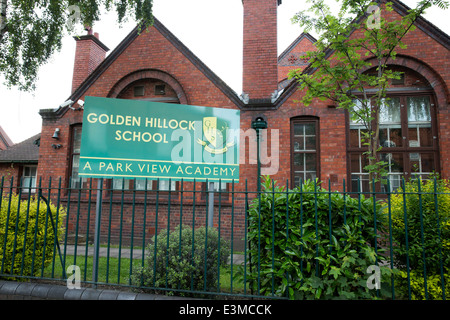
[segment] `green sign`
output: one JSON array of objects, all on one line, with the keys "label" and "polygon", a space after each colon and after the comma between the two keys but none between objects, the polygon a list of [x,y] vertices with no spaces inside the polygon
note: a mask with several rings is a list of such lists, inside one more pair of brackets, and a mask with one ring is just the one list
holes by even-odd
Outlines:
[{"label": "green sign", "polygon": [[239,182],[239,145],[240,111],[229,109],[129,100],[92,97],[86,97],[84,107],[83,123],[79,169],[80,176],[87,177],[155,179],[162,179],[208,181]]}]

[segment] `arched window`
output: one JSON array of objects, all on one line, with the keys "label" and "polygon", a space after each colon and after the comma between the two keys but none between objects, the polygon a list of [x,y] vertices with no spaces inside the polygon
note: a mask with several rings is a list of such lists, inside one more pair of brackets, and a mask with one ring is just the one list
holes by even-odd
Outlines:
[{"label": "arched window", "polygon": [[[432,88],[422,76],[410,70],[404,70],[404,76],[398,81],[392,84],[392,88],[388,90],[387,98],[380,110],[380,121],[379,144],[382,148],[379,154],[379,159],[384,161],[388,164],[387,169],[388,173],[387,177],[391,190],[387,189],[388,183],[379,183],[376,187],[376,191],[386,192],[395,190],[400,187],[402,178],[408,179],[418,177],[426,180],[432,172],[439,172],[438,143],[436,121],[436,105]],[[360,123],[349,121],[348,158],[350,171],[349,175],[350,187],[353,192],[360,191],[365,192],[369,191],[369,175],[365,167],[369,163],[363,153],[368,149],[361,143],[361,135],[365,128]]]}]

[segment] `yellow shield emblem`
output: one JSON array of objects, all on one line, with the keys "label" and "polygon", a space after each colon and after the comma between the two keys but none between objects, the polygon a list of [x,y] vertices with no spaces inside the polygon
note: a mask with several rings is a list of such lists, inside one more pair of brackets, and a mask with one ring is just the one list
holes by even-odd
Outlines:
[{"label": "yellow shield emblem", "polygon": [[229,141],[231,142],[224,141],[227,136],[227,124],[224,124],[221,129],[217,129],[218,122],[216,117],[203,117],[203,133],[207,141],[202,141],[201,139],[197,139],[197,143],[201,144],[205,149],[208,152],[212,154],[221,154],[227,152],[229,148],[234,145],[234,141]]},{"label": "yellow shield emblem", "polygon": [[207,117],[203,118],[203,131],[206,138],[214,147],[216,147],[217,139],[217,117]]}]

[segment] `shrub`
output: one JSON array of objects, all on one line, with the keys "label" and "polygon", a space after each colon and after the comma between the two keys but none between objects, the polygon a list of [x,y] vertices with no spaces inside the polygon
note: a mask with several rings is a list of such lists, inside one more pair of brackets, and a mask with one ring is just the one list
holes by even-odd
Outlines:
[{"label": "shrub", "polygon": [[[401,299],[409,299],[409,288],[410,288],[412,300],[443,300],[442,282],[442,278],[441,274],[427,274],[426,281],[427,279],[427,295],[425,292],[425,278],[423,272],[412,271],[409,276],[410,278],[408,283],[408,276],[406,271],[399,271],[401,272],[395,276],[396,295]],[[445,286],[444,287],[446,299],[448,299],[450,292],[450,270],[448,270],[443,274]]]},{"label": "shrub", "polygon": [[[328,299],[343,298],[352,299],[373,297],[377,291],[367,289],[367,267],[383,260],[381,247],[375,252],[374,243],[379,236],[375,236],[374,219],[377,223],[377,235],[384,230],[380,205],[372,200],[363,197],[359,200],[336,192],[329,192],[311,181],[307,181],[301,186],[287,192],[285,188],[273,185],[269,179],[264,179],[261,200],[254,199],[249,209],[248,216],[249,229],[248,238],[250,249],[252,268],[247,273],[247,280],[253,290],[259,290],[259,294],[283,296],[299,299]],[[261,269],[258,274],[258,260]],[[388,269],[382,268],[383,273]],[[240,277],[244,271],[240,270]]]},{"label": "shrub", "polygon": [[[427,283],[431,291],[438,291],[431,289],[434,283],[437,289],[441,287],[440,280],[441,264],[446,275],[445,282],[449,284],[448,271],[450,267],[450,189],[448,181],[439,179],[425,180],[411,180],[405,184],[404,193],[402,188],[391,199],[392,232],[394,241],[393,252],[394,262],[397,268],[403,271],[403,277],[399,279],[401,283],[406,276],[407,265],[411,270],[412,290],[415,297],[424,297],[424,268],[428,279],[436,279]],[[421,282],[422,288],[418,289]],[[404,209],[406,206],[406,215]]]},{"label": "shrub", "polygon": [[57,226],[57,234],[59,239],[64,233],[64,227],[62,222],[65,216],[65,211],[61,208],[58,209],[50,203],[49,208],[44,201],[40,201],[33,197],[28,200],[20,200],[18,195],[11,194],[11,199],[8,195],[1,199],[0,218],[0,259],[2,274],[9,275],[35,276],[53,260],[54,247],[56,239],[51,219]]},{"label": "shrub", "polygon": [[[133,272],[132,281],[134,285],[158,289],[159,288],[194,291],[214,291],[218,286],[218,271],[220,267],[226,264],[230,253],[229,244],[226,240],[219,238],[219,234],[217,230],[213,228],[200,227],[192,231],[192,228],[184,226],[180,229],[179,225],[175,230],[169,233],[169,240],[167,230],[161,231],[157,236],[156,243],[155,239],[146,247],[146,265],[142,268],[137,269]],[[189,293],[184,292],[180,292],[180,295],[189,295]]]}]

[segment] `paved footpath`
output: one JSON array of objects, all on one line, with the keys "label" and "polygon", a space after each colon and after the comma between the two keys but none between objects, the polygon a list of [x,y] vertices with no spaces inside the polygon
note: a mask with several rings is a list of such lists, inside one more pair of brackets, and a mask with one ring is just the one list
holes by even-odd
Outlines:
[{"label": "paved footpath", "polygon": [[[100,247],[99,252],[99,257],[111,257],[118,258],[120,254],[120,258],[128,258],[132,255],[133,259],[142,259],[142,249],[135,249],[131,250],[130,248],[117,248],[109,247],[111,248],[104,247]],[[75,245],[68,245],[65,247],[61,245],[61,253],[64,254],[64,250],[66,250],[66,255],[75,255]],[[233,264],[244,264],[244,255],[240,254],[233,254]],[[78,245],[76,249],[77,256],[84,256],[86,252],[86,246],[82,245]],[[88,256],[93,256],[94,252],[94,246],[88,246]],[[230,255],[228,262],[229,264],[231,261],[231,257]]]},{"label": "paved footpath", "polygon": [[[88,288],[72,289],[68,289],[67,286],[60,285],[30,282],[22,282],[6,281],[0,280],[0,300],[184,300],[186,299],[190,300],[193,298],[185,298],[174,296],[168,296],[153,294],[138,293],[116,290],[107,290]],[[113,257],[130,258],[130,254],[135,259],[142,259],[142,249],[135,249],[131,252],[130,248],[110,248],[100,247],[100,256],[105,257]],[[75,248],[75,245],[68,245],[65,247],[61,245],[61,254],[74,255],[76,250],[77,256],[85,256],[86,248],[84,245],[80,245]],[[240,254],[233,254],[233,264],[244,264],[244,256]],[[89,245],[87,253],[91,257],[94,252],[94,248]],[[231,255],[228,262],[231,263]]]}]

